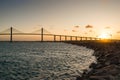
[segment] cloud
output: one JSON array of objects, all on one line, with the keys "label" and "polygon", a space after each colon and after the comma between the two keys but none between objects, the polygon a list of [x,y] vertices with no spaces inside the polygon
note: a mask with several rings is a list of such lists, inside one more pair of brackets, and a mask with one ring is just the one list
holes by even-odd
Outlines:
[{"label": "cloud", "polygon": [[90,25],[86,25],[88,26],[85,26],[85,28],[92,28],[94,27]]},{"label": "cloud", "polygon": [[72,30],[72,32],[78,32],[76,30]]},{"label": "cloud", "polygon": [[89,32],[93,32],[93,30],[89,30]]},{"label": "cloud", "polygon": [[120,34],[120,31],[117,31],[117,34]]},{"label": "cloud", "polygon": [[74,28],[79,28],[81,26],[74,26]]},{"label": "cloud", "polygon": [[112,28],[108,26],[106,27],[105,28],[105,29],[109,29]]}]

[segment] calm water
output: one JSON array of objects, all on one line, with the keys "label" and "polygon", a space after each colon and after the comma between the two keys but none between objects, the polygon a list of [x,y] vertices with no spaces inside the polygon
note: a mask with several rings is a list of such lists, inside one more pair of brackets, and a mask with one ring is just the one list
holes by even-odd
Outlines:
[{"label": "calm water", "polygon": [[90,63],[95,62],[95,57],[93,56],[92,55],[94,51],[90,49],[84,48],[86,47],[80,47],[75,45],[63,43],[42,42],[44,43],[36,42],[16,42],[12,43],[6,42],[0,42],[0,80],[74,80],[77,78],[75,77],[79,75],[82,73],[83,69],[87,69],[90,64]]}]

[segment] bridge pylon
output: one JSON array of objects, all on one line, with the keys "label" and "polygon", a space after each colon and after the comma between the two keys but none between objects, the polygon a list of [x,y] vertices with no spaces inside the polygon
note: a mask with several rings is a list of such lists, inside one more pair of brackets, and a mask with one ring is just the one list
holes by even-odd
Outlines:
[{"label": "bridge pylon", "polygon": [[13,40],[13,29],[14,28],[10,27],[10,42],[14,41]]},{"label": "bridge pylon", "polygon": [[43,42],[43,28],[41,28],[41,42]]}]

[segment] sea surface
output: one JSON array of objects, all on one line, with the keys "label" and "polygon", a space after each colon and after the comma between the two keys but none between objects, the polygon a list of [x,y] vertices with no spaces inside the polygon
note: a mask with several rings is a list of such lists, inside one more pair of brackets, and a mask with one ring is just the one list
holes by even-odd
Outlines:
[{"label": "sea surface", "polygon": [[15,42],[11,43],[7,42],[0,42],[0,80],[75,80],[77,76],[81,75],[84,69],[88,69],[90,64],[93,62],[96,62],[96,58],[93,56],[94,50],[89,49],[85,47],[79,46],[74,45],[60,42],[21,42]]}]

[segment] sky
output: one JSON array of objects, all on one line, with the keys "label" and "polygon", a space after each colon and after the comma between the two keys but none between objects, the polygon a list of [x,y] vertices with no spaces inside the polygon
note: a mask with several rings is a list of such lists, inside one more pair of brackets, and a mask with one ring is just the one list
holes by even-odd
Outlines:
[{"label": "sky", "polygon": [[113,38],[117,38],[120,39],[120,4],[120,0],[0,0],[0,31],[1,31],[8,28],[12,26],[13,27],[22,31],[23,32],[32,32],[42,27],[54,34],[62,34],[71,35],[88,36],[92,36],[96,37],[102,34],[107,34],[105,33],[112,35]]}]

